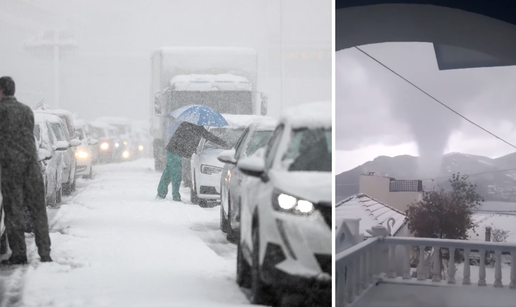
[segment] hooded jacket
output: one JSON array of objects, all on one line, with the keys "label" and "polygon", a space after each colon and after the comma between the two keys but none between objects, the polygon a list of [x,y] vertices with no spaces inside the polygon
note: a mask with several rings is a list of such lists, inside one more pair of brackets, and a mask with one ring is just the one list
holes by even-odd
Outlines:
[{"label": "hooded jacket", "polygon": [[197,125],[187,122],[182,122],[177,128],[171,138],[167,146],[166,145],[166,150],[173,153],[185,158],[190,158],[195,151],[199,143],[202,138],[217,144],[224,147],[228,147],[228,144],[222,139],[216,136],[209,132],[202,126]]},{"label": "hooded jacket", "polygon": [[0,161],[2,165],[5,163],[13,163],[27,161],[32,158],[37,158],[37,154],[34,133],[34,115],[31,108],[17,101],[14,96],[6,96],[0,100]]}]

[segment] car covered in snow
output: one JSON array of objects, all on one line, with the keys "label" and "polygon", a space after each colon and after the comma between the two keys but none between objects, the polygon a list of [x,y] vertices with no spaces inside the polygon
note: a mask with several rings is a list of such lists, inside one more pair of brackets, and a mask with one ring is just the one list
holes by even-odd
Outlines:
[{"label": "car covered in snow", "polygon": [[62,178],[65,164],[64,159],[70,146],[65,142],[59,142],[55,135],[51,126],[51,121],[61,121],[55,115],[35,112],[34,115],[35,122],[34,129],[34,135],[40,164],[42,171],[45,186],[46,196],[46,205],[52,207],[61,202],[62,194]]},{"label": "car covered in snow", "polygon": [[[53,115],[48,117],[47,118],[50,128],[55,136],[57,141],[55,145],[55,149],[62,157],[64,165],[62,170],[62,174],[61,178],[62,182],[62,190],[64,195],[68,195],[75,190],[76,178],[76,166],[77,166],[75,154],[75,148],[82,143],[76,138],[72,138],[71,135],[75,135],[75,128],[73,128],[73,134],[70,133],[70,130],[61,118],[49,112],[36,110],[34,113]],[[56,150],[59,149],[65,149],[67,150]]]},{"label": "car covered in snow", "polygon": [[221,152],[218,156],[218,160],[224,164],[220,182],[220,197],[221,201],[220,212],[220,229],[225,232],[229,241],[233,241],[238,239],[240,218],[239,218],[241,194],[241,185],[246,175],[241,172],[236,165],[239,160],[252,155],[260,148],[266,145],[274,130],[278,122],[272,119],[268,119],[261,122],[252,123],[245,129],[235,148]]},{"label": "car covered in snow", "polygon": [[[191,202],[203,206],[209,201],[216,201],[220,200],[220,179],[224,164],[217,159],[218,154],[224,150],[221,146],[207,140],[201,139],[195,152],[190,159],[191,197]],[[222,114],[230,126],[222,127],[209,127],[208,131],[218,137],[226,141],[230,146],[234,147],[245,129],[250,124],[254,122],[259,122],[270,118],[264,116],[250,115],[242,115]]]},{"label": "car covered in snow", "polygon": [[81,143],[76,149],[75,154],[77,162],[77,176],[83,176],[84,178],[91,179],[93,174],[92,158],[94,147],[95,149],[98,142],[98,140],[90,138],[86,131],[86,123],[83,121],[76,121],[75,131],[77,136]]},{"label": "car covered in snow", "polygon": [[243,183],[241,195],[240,232],[237,253],[237,282],[240,286],[251,288],[250,298],[253,303],[268,304],[288,293],[331,305],[332,243],[332,163],[332,111],[331,102],[320,102],[301,105],[284,112],[264,151],[263,156],[255,155],[239,160],[236,167],[250,178]]},{"label": "car covered in snow", "polygon": [[94,139],[98,141],[96,147],[92,148],[93,162],[96,163],[107,163],[112,162],[115,154],[115,146],[117,143],[116,132],[116,128],[110,125],[103,122],[89,122],[87,126],[87,130],[89,135]]},{"label": "car covered in snow", "polygon": [[138,155],[138,146],[137,142],[133,138],[132,128],[131,121],[128,119],[116,117],[99,117],[96,121],[108,124],[115,128],[111,133],[114,138],[113,157],[114,161],[126,161],[131,160]]}]

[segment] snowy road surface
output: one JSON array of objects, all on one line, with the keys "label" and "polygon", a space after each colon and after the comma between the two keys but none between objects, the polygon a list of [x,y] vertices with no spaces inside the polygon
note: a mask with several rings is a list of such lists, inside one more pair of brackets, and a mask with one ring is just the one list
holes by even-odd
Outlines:
[{"label": "snowy road surface", "polygon": [[[171,201],[158,201],[154,200],[160,175],[153,170],[153,160],[140,160],[126,163],[96,166],[94,180],[78,180],[78,191],[67,198],[57,213],[50,212],[52,248],[53,263],[41,263],[35,267],[29,266],[25,275],[13,285],[8,286],[7,292],[22,291],[21,298],[25,306],[226,306],[248,305],[248,299],[235,283],[236,246],[227,242],[219,228],[219,207],[203,209],[199,206]],[[30,259],[37,258],[32,238],[28,238]],[[182,200],[186,201],[190,198],[184,192]]]}]

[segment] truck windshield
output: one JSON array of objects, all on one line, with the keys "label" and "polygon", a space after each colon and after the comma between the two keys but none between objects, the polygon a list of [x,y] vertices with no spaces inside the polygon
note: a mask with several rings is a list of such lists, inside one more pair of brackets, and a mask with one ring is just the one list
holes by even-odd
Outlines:
[{"label": "truck windshield", "polygon": [[168,101],[168,113],[180,107],[193,104],[202,105],[212,108],[220,113],[237,114],[252,114],[252,91],[170,91],[170,98]]},{"label": "truck windshield", "polygon": [[[238,129],[222,128],[214,128],[209,130],[209,132],[218,137],[223,139],[225,141],[231,146],[234,147],[242,134],[244,130],[243,128]],[[204,149],[222,149],[222,147],[212,142],[208,141],[204,144]]]}]

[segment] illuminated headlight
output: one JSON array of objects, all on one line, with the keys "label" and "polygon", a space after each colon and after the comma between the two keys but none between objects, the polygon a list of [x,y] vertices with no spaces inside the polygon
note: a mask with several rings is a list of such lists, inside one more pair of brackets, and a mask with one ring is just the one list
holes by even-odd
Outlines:
[{"label": "illuminated headlight", "polygon": [[200,169],[201,171],[201,173],[207,174],[209,175],[222,172],[223,169],[222,168],[203,164]]},{"label": "illuminated headlight", "polygon": [[124,141],[123,144],[126,145],[129,143],[126,141]]},{"label": "illuminated headlight", "polygon": [[122,153],[122,157],[127,159],[128,157],[129,159],[129,151],[125,151]]},{"label": "illuminated headlight", "polygon": [[84,151],[77,151],[79,152],[75,152],[77,153],[75,154],[77,158],[83,159],[87,159],[89,155],[88,152]]},{"label": "illuminated headlight", "polygon": [[121,145],[119,143],[115,143],[115,147],[117,148]]},{"label": "illuminated headlight", "polygon": [[141,151],[145,148],[144,147],[143,145],[139,145],[138,149]]},{"label": "illuminated headlight", "polygon": [[109,149],[109,144],[106,142],[105,142],[101,144],[100,147],[102,150],[106,150]]},{"label": "illuminated headlight", "polygon": [[311,214],[314,210],[314,205],[312,202],[305,200],[296,198],[296,197],[284,193],[278,192],[274,192],[272,202],[274,209],[281,211],[305,215]]}]

